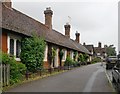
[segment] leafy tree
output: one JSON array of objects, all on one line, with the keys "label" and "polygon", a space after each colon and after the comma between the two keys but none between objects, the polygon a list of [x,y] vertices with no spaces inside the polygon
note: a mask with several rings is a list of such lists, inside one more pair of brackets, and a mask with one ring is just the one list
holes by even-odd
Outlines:
[{"label": "leafy tree", "polygon": [[86,54],[83,54],[84,60],[84,61],[88,61],[86,60],[90,57]]},{"label": "leafy tree", "polygon": [[108,56],[115,56],[116,54],[116,50],[115,52],[116,47],[115,49],[114,45],[110,45],[106,47],[106,52]]},{"label": "leafy tree", "polygon": [[33,36],[29,38],[26,38],[22,39],[21,53],[20,58],[21,56],[21,61],[25,64],[28,70],[28,71],[33,72],[35,72],[39,69],[43,67],[43,65],[44,53],[46,44],[43,38],[39,38],[36,34],[33,34]]},{"label": "leafy tree", "polygon": [[61,65],[62,61],[62,60],[64,53],[62,49],[61,48],[59,52],[60,62],[60,66],[62,66],[62,63]]},{"label": "leafy tree", "polygon": [[79,54],[78,61],[84,62],[84,58],[83,54]]},{"label": "leafy tree", "polygon": [[75,62],[69,57],[71,56],[67,56],[65,63],[64,61],[64,66],[70,66]]},{"label": "leafy tree", "polygon": [[52,48],[52,55],[51,53],[52,57],[51,55],[53,65],[54,67],[54,61],[56,54],[56,49],[54,48]]},{"label": "leafy tree", "polygon": [[74,51],[74,57],[73,55],[74,58],[74,62],[76,60],[77,56],[77,51]]}]

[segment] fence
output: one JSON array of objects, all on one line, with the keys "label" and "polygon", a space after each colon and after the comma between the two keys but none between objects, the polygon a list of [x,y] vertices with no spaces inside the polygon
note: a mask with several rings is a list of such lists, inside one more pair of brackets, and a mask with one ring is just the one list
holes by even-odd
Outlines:
[{"label": "fence", "polygon": [[1,78],[3,88],[4,86],[8,86],[9,85],[10,75],[10,65],[8,64],[0,64],[0,72],[2,77]]}]

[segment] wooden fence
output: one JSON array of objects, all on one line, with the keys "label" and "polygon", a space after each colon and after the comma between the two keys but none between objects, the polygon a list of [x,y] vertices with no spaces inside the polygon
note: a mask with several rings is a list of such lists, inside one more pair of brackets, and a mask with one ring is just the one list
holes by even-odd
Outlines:
[{"label": "wooden fence", "polygon": [[2,77],[1,78],[1,82],[3,87],[6,86],[10,85],[9,84],[10,76],[10,65],[8,64],[0,64],[0,74]]}]

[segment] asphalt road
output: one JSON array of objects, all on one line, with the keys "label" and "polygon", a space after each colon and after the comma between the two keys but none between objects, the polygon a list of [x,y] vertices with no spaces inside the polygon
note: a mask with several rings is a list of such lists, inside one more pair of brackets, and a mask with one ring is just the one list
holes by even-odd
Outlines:
[{"label": "asphalt road", "polygon": [[27,83],[16,87],[7,91],[8,92],[113,92],[113,90],[110,84],[109,83],[103,68],[100,63],[96,63],[98,64],[93,64],[74,69],[67,72],[66,72],[49,77],[42,79]]}]

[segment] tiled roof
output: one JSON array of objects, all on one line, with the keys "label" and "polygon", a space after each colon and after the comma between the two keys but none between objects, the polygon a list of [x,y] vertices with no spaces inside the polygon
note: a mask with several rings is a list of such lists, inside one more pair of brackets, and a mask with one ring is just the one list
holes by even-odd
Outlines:
[{"label": "tiled roof", "polygon": [[93,45],[82,45],[85,47],[90,51],[94,50],[94,49]]},{"label": "tiled roof", "polygon": [[96,54],[97,53],[105,53],[105,51],[106,53],[105,48],[96,47],[94,49]]},{"label": "tiled roof", "polygon": [[79,51],[81,52],[90,54],[88,50],[85,47],[78,43],[72,40],[60,33],[54,30],[50,31],[49,31],[48,27],[47,27],[43,24],[28,16],[12,8],[13,9],[9,8],[8,8],[3,5],[2,18],[2,28],[4,28],[15,32],[18,33],[28,36],[31,36],[32,32],[37,32],[38,35],[45,38],[46,41],[52,43],[68,48]]}]

